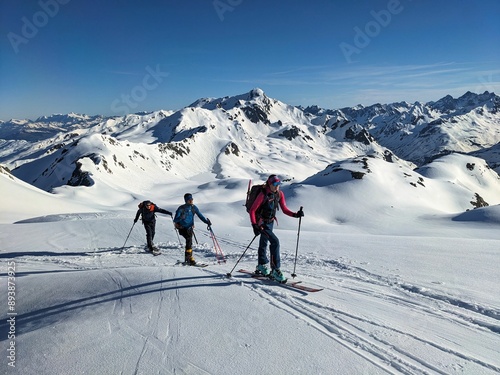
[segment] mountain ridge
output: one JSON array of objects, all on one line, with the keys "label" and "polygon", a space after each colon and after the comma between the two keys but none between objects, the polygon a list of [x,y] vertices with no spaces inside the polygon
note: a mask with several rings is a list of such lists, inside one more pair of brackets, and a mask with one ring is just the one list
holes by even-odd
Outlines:
[{"label": "mountain ridge", "polygon": [[[423,186],[426,178],[419,173],[427,164],[451,154],[464,154],[463,158],[446,159],[451,169],[459,167],[460,173],[472,173],[465,165],[483,165],[479,158],[484,159],[484,170],[499,167],[498,144],[500,140],[500,98],[493,93],[474,94],[469,92],[456,99],[447,96],[437,101],[424,104],[402,102],[329,110],[312,107],[304,108],[292,106],[267,96],[261,89],[253,89],[247,93],[219,98],[202,98],[177,111],[159,111],[115,117],[91,116],[73,114],[44,117],[37,122],[21,121],[10,124],[0,123],[0,163],[10,169],[13,175],[45,191],[61,193],[79,186],[92,189],[97,183],[121,194],[137,193],[137,189],[147,191],[157,185],[173,181],[205,179],[205,180],[264,179],[271,173],[277,173],[295,189],[323,176],[344,171],[343,177],[333,179],[333,184],[344,184],[351,180],[358,180],[356,190],[367,184],[362,178],[371,177],[355,166],[365,165],[365,169],[393,175],[397,186]],[[468,183],[455,204],[449,206],[456,210],[463,210],[481,205],[500,203],[499,199],[480,188],[485,182],[479,174],[477,188]],[[492,192],[498,191],[495,184],[488,180]],[[388,165],[380,164],[372,160],[380,160]],[[395,173],[399,169],[407,172]]]}]

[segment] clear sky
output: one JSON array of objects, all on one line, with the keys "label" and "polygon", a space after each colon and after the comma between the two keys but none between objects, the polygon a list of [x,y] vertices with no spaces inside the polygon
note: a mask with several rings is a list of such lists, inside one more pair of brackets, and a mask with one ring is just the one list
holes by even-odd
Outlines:
[{"label": "clear sky", "polygon": [[448,94],[457,97],[468,91],[476,92],[493,91],[500,95],[500,1],[496,0],[177,0],[25,0],[0,0],[0,120],[30,118],[57,113],[75,113],[113,115],[144,111],[180,109],[200,98],[238,95],[258,87],[271,97],[292,105],[316,105],[331,109],[360,104],[388,103],[405,100],[409,102],[437,100]]}]

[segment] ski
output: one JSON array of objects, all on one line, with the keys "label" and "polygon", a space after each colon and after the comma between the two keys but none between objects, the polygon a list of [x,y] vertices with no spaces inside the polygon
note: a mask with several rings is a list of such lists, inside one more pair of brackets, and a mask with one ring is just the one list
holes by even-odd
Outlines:
[{"label": "ski", "polygon": [[208,266],[210,264],[204,263],[197,263],[193,265],[191,264],[185,263],[187,262],[183,262],[179,260],[174,264],[177,265],[188,266],[192,267],[196,267],[203,268]]},{"label": "ski", "polygon": [[148,254],[150,254],[154,256],[157,256],[162,254],[160,250],[156,250],[150,251],[149,249],[145,251]]},{"label": "ski", "polygon": [[237,271],[239,272],[247,274],[248,274],[253,278],[262,281],[267,281],[271,282],[287,287],[298,289],[303,291],[312,293],[317,292],[323,290],[322,288],[318,288],[305,285],[300,281],[293,282],[289,282],[281,283],[272,279],[267,276],[255,274],[254,272],[248,270],[242,269],[241,269]]},{"label": "ski", "polygon": [[162,254],[160,250],[160,249],[156,248],[158,247],[153,247],[153,248],[151,251],[150,249],[146,247],[145,250],[146,253],[151,254],[154,256],[157,256]]}]

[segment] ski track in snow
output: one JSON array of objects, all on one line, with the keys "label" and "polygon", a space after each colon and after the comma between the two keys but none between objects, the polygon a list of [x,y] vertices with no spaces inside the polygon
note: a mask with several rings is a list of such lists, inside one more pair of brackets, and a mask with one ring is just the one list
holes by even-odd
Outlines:
[{"label": "ski track in snow", "polygon": [[[329,276],[325,275],[320,278],[325,280],[329,280],[333,283],[339,278],[339,274],[354,281],[359,281],[377,286],[389,287],[389,292],[383,297],[389,299],[394,299],[396,303],[404,304],[415,307],[418,305],[423,309],[430,313],[435,313],[439,311],[444,314],[448,314],[448,318],[460,324],[467,324],[472,323],[496,333],[500,333],[500,323],[489,323],[484,320],[490,318],[500,322],[500,311],[484,306],[450,296],[437,293],[430,290],[378,275],[372,273],[359,267],[354,267],[344,264],[340,261],[336,260],[320,260],[319,263],[326,264],[332,264],[331,268],[335,271],[335,276]],[[363,289],[353,285],[348,287],[357,292],[364,293]],[[394,291],[399,292],[402,296],[395,295]],[[322,265],[319,269],[326,269]],[[432,309],[431,306],[439,309],[440,310]],[[304,263],[313,263],[308,260]]]},{"label": "ski track in snow", "polygon": [[[440,374],[448,374],[422,359],[421,359],[407,351],[399,348],[389,341],[385,340],[380,334],[375,334],[366,329],[361,328],[363,324],[399,335],[425,345],[429,345],[437,349],[468,361],[474,362],[483,367],[500,372],[500,368],[478,360],[435,343],[386,325],[330,307],[326,307],[318,303],[312,302],[305,298],[295,298],[277,293],[274,288],[256,287],[257,291],[262,297],[266,298],[275,306],[289,312],[298,318],[307,321],[314,327],[328,336],[347,347],[366,359],[391,373],[396,373],[383,364],[388,363],[400,373],[407,374],[425,374],[430,370]],[[378,358],[382,363],[376,363]]]},{"label": "ski track in snow", "polygon": [[[395,374],[448,374],[452,369],[427,359],[441,356],[421,355],[412,348],[421,348],[457,358],[453,362],[471,364],[482,373],[500,373],[500,366],[471,356],[452,343],[448,346],[444,344],[445,340],[429,340],[387,323],[386,319],[379,321],[368,313],[364,317],[354,314],[344,308],[321,303],[323,292],[334,300],[342,293],[353,299],[370,300],[375,306],[377,300],[393,304],[395,309],[411,317],[418,317],[427,321],[448,322],[461,325],[464,329],[500,333],[500,312],[486,306],[481,306],[406,283],[398,278],[378,275],[341,259],[321,259],[302,254],[297,260],[299,269],[310,271],[300,276],[306,283],[323,287],[323,291],[313,295],[281,286],[261,282],[239,274],[234,277],[232,281],[249,289],[275,308],[285,311],[388,373]],[[120,292],[120,298],[114,299],[111,315],[108,321],[109,332],[116,332],[143,343],[141,351],[135,359],[134,374],[147,373],[147,364],[161,361],[161,367],[173,372],[186,364],[173,356],[169,347],[175,347],[178,342],[182,323],[181,290],[177,281],[164,288],[162,272],[163,267],[174,267],[176,255],[169,254],[168,249],[180,254],[179,244],[158,243],[164,254],[156,257],[145,253],[142,246],[130,246],[123,248],[102,248],[76,253],[45,253],[28,255],[16,254],[17,262],[57,265],[63,269],[78,270],[107,269],[109,278]],[[124,269],[138,266],[152,266],[152,272],[158,273],[158,302],[151,304],[146,323],[146,329],[141,330],[121,323],[120,317],[134,313],[130,292],[142,292],[131,284]],[[214,257],[212,249],[206,243],[193,247],[198,259]],[[247,245],[231,240],[219,239],[219,243],[224,243],[233,249],[245,249]],[[226,254],[227,262],[225,268],[231,267],[241,254],[236,252]],[[241,259],[241,263],[254,264],[256,257],[255,251],[250,251]],[[199,268],[200,272],[222,277],[225,272],[211,268]],[[83,299],[75,302],[80,308],[93,303]],[[159,318],[167,308],[169,320],[161,322]],[[131,368],[130,363],[124,362],[122,373]],[[198,373],[204,370],[189,363]],[[100,296],[101,301],[109,297],[107,293]],[[106,265],[109,258],[113,259],[112,266]],[[174,293],[168,292],[164,289],[175,289]],[[147,337],[143,332],[151,332]]]},{"label": "ski track in snow", "polygon": [[[296,297],[291,293],[282,293],[278,291],[279,286],[271,286],[254,281],[245,282],[245,286],[249,287],[275,307],[282,309],[297,317],[367,360],[390,373],[413,374],[426,374],[430,373],[445,374],[449,373],[440,369],[429,362],[414,355],[410,351],[399,348],[383,336],[400,336],[407,340],[413,341],[418,345],[427,345],[445,353],[450,354],[466,361],[472,362],[488,370],[500,372],[500,368],[494,365],[476,359],[431,341],[424,340],[417,336],[372,320],[312,301],[307,297]],[[409,300],[396,300],[398,305],[405,301],[408,308],[412,308],[419,305]],[[424,312],[428,312],[429,308],[422,304],[421,308]],[[377,298],[386,298],[386,296],[371,296]],[[333,289],[321,284],[326,290]],[[362,325],[368,325],[369,329],[364,329]],[[447,317],[437,316],[441,318],[448,319]]]},{"label": "ski track in snow", "polygon": [[[276,307],[284,310],[301,319],[341,344],[349,348],[367,360],[390,373],[413,374],[426,374],[431,373],[444,374],[448,373],[426,360],[414,355],[408,349],[401,349],[383,336],[397,336],[416,343],[408,346],[423,345],[453,356],[464,361],[473,363],[484,369],[500,373],[500,367],[432,341],[423,339],[416,335],[336,308],[311,301],[310,297],[295,296],[301,291],[293,291],[289,293],[281,293],[277,290],[280,286],[272,286],[252,280],[243,284],[249,287]],[[318,278],[318,273],[302,275],[324,288],[325,293],[338,289],[338,284],[346,284],[346,279],[353,282],[341,287],[355,293],[391,301],[398,306],[410,309],[429,318],[442,319],[474,329],[486,329],[496,334],[500,334],[500,311],[452,297],[440,294],[383,276],[377,275],[359,267],[354,267],[339,260],[319,259],[303,256],[298,256],[298,265],[314,266],[324,274]],[[247,247],[234,241],[221,240],[226,243],[241,248]],[[248,256],[246,260],[254,260],[255,256]],[[371,285],[376,286],[376,291],[372,290]],[[368,330],[362,327],[368,325]],[[386,292],[381,292],[380,287]]]}]

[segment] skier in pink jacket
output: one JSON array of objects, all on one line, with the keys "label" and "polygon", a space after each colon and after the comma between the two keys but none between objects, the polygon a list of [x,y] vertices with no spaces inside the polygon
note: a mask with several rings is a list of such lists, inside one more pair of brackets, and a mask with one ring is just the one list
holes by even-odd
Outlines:
[{"label": "skier in pink jacket", "polygon": [[[258,263],[255,273],[269,276],[279,282],[285,283],[286,279],[280,270],[280,245],[279,240],[273,231],[274,222],[276,219],[275,215],[279,205],[284,214],[289,216],[298,218],[304,216],[303,210],[293,212],[287,207],[284,193],[280,190],[281,180],[275,175],[270,175],[266,182],[264,189],[258,194],[249,211],[250,218],[255,236],[260,235],[260,240],[258,250]],[[267,244],[270,243],[271,266],[271,273],[266,265],[269,263],[266,253]]]}]

